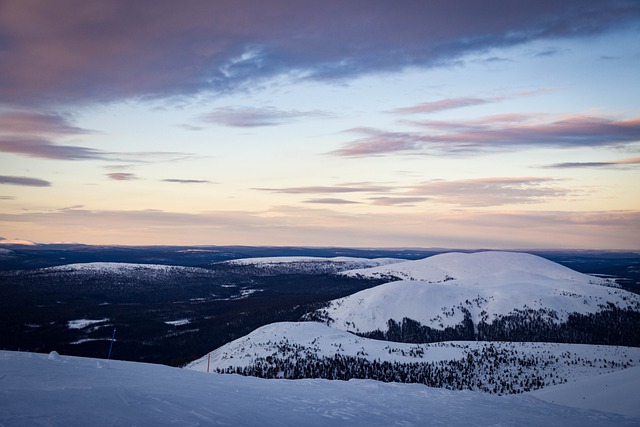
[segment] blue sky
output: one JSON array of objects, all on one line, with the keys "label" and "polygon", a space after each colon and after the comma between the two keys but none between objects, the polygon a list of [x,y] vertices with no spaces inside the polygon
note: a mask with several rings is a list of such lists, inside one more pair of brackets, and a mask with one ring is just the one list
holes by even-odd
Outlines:
[{"label": "blue sky", "polygon": [[54,3],[10,0],[0,4],[0,236],[46,243],[64,241],[98,244],[224,244],[392,247],[640,249],[640,91],[640,5],[633,1],[584,2],[476,1],[439,2],[387,1],[298,2],[215,1],[63,1]]}]

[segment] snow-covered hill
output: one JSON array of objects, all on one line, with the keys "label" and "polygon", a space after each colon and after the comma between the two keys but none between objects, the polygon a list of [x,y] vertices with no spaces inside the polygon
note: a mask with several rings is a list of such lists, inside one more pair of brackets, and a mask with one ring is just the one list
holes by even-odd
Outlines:
[{"label": "snow-covered hill", "polygon": [[237,373],[262,377],[351,379],[356,378],[378,379],[387,382],[415,382],[452,389],[469,389],[502,394],[518,393],[640,365],[640,348],[630,347],[549,343],[469,342],[445,342],[426,344],[410,344],[367,339],[314,322],[283,322],[264,326],[244,337],[236,340],[187,365],[187,369],[216,372]]},{"label": "snow-covered hill", "polygon": [[332,274],[349,270],[359,269],[383,266],[407,261],[403,259],[389,258],[378,258],[374,259],[350,257],[335,257],[327,258],[323,257],[301,256],[292,256],[288,257],[274,257],[246,258],[220,262],[219,264],[237,266],[248,266],[260,269],[271,274],[292,274],[296,273],[307,274]]},{"label": "snow-covered hill", "polygon": [[[283,381],[244,377],[235,375],[211,375],[158,365],[37,354],[0,351],[0,425],[23,426],[43,425],[52,426],[89,425],[94,426],[169,425],[276,426],[324,426],[329,425],[374,427],[396,425],[413,426],[436,425],[459,426],[489,426],[536,425],[572,427],[607,426],[637,426],[640,421],[635,393],[617,395],[618,403],[637,412],[624,412],[627,416],[609,412],[607,407],[598,410],[580,409],[545,402],[530,395],[499,396],[467,391],[454,391],[430,388],[416,384],[389,384],[368,380],[338,381],[314,380]],[[637,384],[640,379],[638,369],[629,370]]]},{"label": "snow-covered hill", "polygon": [[88,263],[76,263],[44,268],[36,270],[38,274],[57,273],[98,273],[121,274],[125,275],[133,273],[147,274],[170,273],[179,273],[184,272],[210,274],[209,270],[201,268],[193,267],[178,266],[151,264],[128,263],[110,262],[92,262]]},{"label": "snow-covered hill", "polygon": [[[483,252],[474,254],[453,253],[438,255],[420,261],[411,261],[367,269],[354,270],[343,273],[351,276],[362,277],[405,279],[382,285],[333,301],[326,307],[309,316],[310,319],[326,321],[335,328],[362,334],[377,332],[386,334],[390,329],[389,319],[393,320],[398,327],[429,328],[435,331],[442,331],[448,328],[459,328],[457,332],[451,330],[451,340],[461,337],[486,339],[493,334],[499,334],[494,338],[525,341],[501,334],[505,328],[511,331],[526,327],[541,327],[540,333],[554,334],[544,329],[553,329],[553,325],[576,319],[575,315],[590,315],[612,310],[640,311],[640,296],[615,287],[606,279],[585,275],[534,255],[504,252]],[[420,324],[403,324],[405,317]],[[532,340],[555,339],[551,335]],[[411,333],[422,333],[418,330]]]},{"label": "snow-covered hill", "polygon": [[486,284],[497,281],[501,283],[545,283],[552,280],[599,284],[610,286],[615,286],[614,282],[583,274],[541,257],[526,253],[495,251],[472,253],[460,253],[454,252],[441,254],[418,260],[401,262],[391,265],[384,265],[376,267],[351,270],[342,273],[351,276],[360,276],[376,278],[388,278],[398,280],[413,280],[440,283],[451,281],[462,283],[469,283]]}]

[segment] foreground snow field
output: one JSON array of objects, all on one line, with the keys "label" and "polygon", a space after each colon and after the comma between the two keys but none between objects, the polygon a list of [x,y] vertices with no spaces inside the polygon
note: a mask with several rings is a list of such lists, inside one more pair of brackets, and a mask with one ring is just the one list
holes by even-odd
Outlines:
[{"label": "foreground snow field", "polygon": [[[411,384],[389,384],[366,380],[338,381],[316,380],[269,380],[231,375],[208,375],[188,370],[156,365],[39,354],[0,351],[0,426],[87,426],[175,425],[186,426],[210,425],[247,426],[411,426],[438,425],[457,426],[512,425],[525,426],[640,426],[640,414],[637,409],[638,397],[623,387],[617,396],[613,380],[608,401],[616,403],[614,410],[631,416],[607,412],[610,408],[601,403],[598,411],[549,403],[527,394],[500,396],[468,391],[457,392]],[[623,374],[619,372],[600,376],[579,384],[580,392],[596,391],[610,375]],[[628,380],[625,384],[639,384],[640,368],[624,370]],[[569,383],[555,389],[558,396],[576,385]]]}]

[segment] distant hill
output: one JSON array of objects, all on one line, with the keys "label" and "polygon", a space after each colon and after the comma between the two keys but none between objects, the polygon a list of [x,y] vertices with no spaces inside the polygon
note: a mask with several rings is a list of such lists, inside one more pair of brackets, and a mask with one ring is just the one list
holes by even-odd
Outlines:
[{"label": "distant hill", "polygon": [[330,302],[326,307],[308,315],[307,320],[323,321],[335,328],[374,338],[405,342],[431,342],[447,340],[479,340],[540,341],[640,345],[640,339],[634,331],[640,324],[640,296],[617,288],[614,281],[580,273],[535,255],[507,252],[481,252],[472,254],[452,253],[437,255],[425,259],[345,272],[344,276],[385,279],[391,282]]}]

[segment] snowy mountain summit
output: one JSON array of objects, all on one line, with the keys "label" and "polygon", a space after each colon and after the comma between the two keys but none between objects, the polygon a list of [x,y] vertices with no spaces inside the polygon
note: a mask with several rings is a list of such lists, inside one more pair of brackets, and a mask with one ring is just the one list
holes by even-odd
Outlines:
[{"label": "snowy mountain summit", "polygon": [[323,321],[335,328],[374,338],[408,342],[431,342],[455,339],[471,340],[543,341],[615,344],[630,345],[626,340],[633,331],[626,331],[624,318],[640,311],[640,296],[617,288],[613,281],[583,274],[540,257],[523,253],[501,252],[480,252],[471,254],[450,253],[433,256],[425,259],[345,272],[343,274],[358,277],[387,278],[391,282],[330,302],[326,307],[308,315],[307,320]]}]

